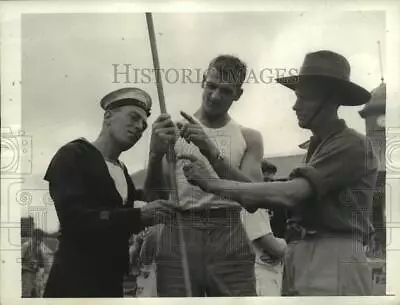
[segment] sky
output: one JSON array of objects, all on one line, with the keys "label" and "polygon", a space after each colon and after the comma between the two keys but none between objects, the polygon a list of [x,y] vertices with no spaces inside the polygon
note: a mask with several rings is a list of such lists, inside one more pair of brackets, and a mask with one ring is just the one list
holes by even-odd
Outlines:
[{"label": "sky", "polygon": [[[230,112],[233,118],[242,125],[259,130],[263,134],[265,156],[291,155],[301,153],[298,145],[309,138],[309,132],[299,128],[292,108],[295,98],[292,91],[268,79],[276,76],[276,69],[299,69],[306,53],[323,49],[333,50],[345,56],[352,66],[351,80],[371,91],[380,84],[380,73],[377,40],[381,40],[383,60],[383,71],[385,71],[385,16],[383,12],[329,12],[216,13],[153,14],[161,67],[170,70],[170,74],[163,76],[165,95],[168,111],[174,119],[179,119],[179,110],[192,113],[199,107],[201,99],[201,86],[192,76],[193,83],[183,82],[182,69],[205,70],[210,60],[220,54],[232,54],[241,58],[256,75],[258,82],[253,79],[244,85],[244,93],[241,99],[234,103]],[[64,144],[78,137],[94,140],[100,132],[103,114],[98,102],[107,93],[118,88],[129,86],[139,87],[149,92],[153,99],[153,108],[150,125],[159,113],[157,93],[155,83],[138,78],[134,82],[134,74],[130,74],[130,83],[124,83],[125,78],[120,75],[115,83],[114,65],[122,70],[125,64],[137,69],[153,69],[144,14],[127,14],[47,14],[23,15],[22,22],[22,123],[24,131],[32,137],[32,175],[26,179],[27,185],[38,189],[47,187],[42,178],[53,155]],[[147,161],[150,134],[148,130],[135,147],[124,153],[121,158],[132,173],[143,168]],[[349,126],[365,134],[365,123],[357,112],[363,107],[342,107],[339,115],[346,120]],[[56,228],[57,220],[53,208],[49,213],[49,230]],[[175,82],[177,70],[180,78]]]}]

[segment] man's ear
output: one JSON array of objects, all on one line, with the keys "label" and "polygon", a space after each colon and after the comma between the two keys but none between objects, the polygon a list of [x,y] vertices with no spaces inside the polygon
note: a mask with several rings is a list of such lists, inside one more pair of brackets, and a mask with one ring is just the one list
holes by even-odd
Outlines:
[{"label": "man's ear", "polygon": [[241,87],[237,89],[237,91],[236,95],[234,99],[235,101],[239,100],[243,93],[243,89]]},{"label": "man's ear", "polygon": [[113,114],[111,110],[106,110],[104,114],[104,123],[108,123],[108,122],[112,116]]},{"label": "man's ear", "polygon": [[110,110],[106,110],[104,114],[104,119],[109,119],[112,115],[112,111]]}]

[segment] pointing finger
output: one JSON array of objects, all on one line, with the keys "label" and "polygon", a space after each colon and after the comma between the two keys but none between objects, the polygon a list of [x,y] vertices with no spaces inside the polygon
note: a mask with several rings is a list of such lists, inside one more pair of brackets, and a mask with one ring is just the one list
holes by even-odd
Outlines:
[{"label": "pointing finger", "polygon": [[193,117],[183,111],[180,111],[180,113],[189,123],[194,124],[199,124]]}]

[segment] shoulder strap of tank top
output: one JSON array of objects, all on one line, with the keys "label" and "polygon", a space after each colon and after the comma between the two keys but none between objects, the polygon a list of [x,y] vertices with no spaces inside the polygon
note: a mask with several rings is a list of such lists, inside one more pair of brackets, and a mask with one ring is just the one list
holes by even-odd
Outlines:
[{"label": "shoulder strap of tank top", "polygon": [[[232,118],[231,118],[229,122],[228,122],[226,126],[229,125],[233,126],[239,130],[242,137],[244,141],[245,145],[244,151],[246,152],[247,148],[247,141],[245,136],[243,130],[244,127],[238,123]],[[242,155],[242,159],[240,163],[240,168],[243,160],[243,156]]]},{"label": "shoulder strap of tank top", "polygon": [[243,131],[244,127],[238,123],[233,119],[231,117],[231,120],[227,123],[230,124],[231,124],[235,126],[239,129],[242,136],[246,143],[246,150],[247,148],[247,141]]}]

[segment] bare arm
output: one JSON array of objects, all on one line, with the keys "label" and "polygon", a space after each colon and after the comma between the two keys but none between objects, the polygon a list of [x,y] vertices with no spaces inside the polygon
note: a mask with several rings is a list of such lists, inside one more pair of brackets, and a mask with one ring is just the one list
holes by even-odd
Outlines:
[{"label": "bare arm", "polygon": [[213,179],[203,180],[203,185],[199,186],[208,192],[227,197],[240,203],[247,209],[254,210],[254,208],[270,208],[276,206],[284,206],[290,208],[296,205],[313,194],[313,190],[311,185],[305,178],[298,178],[283,182],[269,182],[247,183],[218,179]]},{"label": "bare arm", "polygon": [[287,248],[286,242],[282,239],[278,238],[276,238],[272,232],[270,233],[265,235],[253,241],[256,246],[262,249],[267,253],[276,258],[282,258],[284,255]]},{"label": "bare arm", "polygon": [[152,127],[152,131],[150,147],[149,161],[144,186],[144,193],[146,201],[152,201],[158,199],[168,199],[168,180],[164,178],[167,173],[166,168],[166,160],[165,156],[168,149],[168,145],[174,145],[177,135],[176,128],[169,115],[165,114],[161,114],[154,123]]},{"label": "bare arm", "polygon": [[166,190],[168,189],[167,180],[164,175],[165,175],[165,166],[166,160],[164,157],[150,154],[146,177],[144,184],[144,190],[146,201],[152,201],[158,199],[168,199],[168,193]]},{"label": "bare arm", "polygon": [[270,218],[266,210],[259,209],[253,213],[250,213],[244,210],[241,211],[241,216],[244,228],[249,238],[254,244],[255,246],[271,256],[271,257],[278,258],[282,257],[284,253],[286,248],[286,244],[284,240],[276,238],[275,237],[271,229],[270,222]]}]

